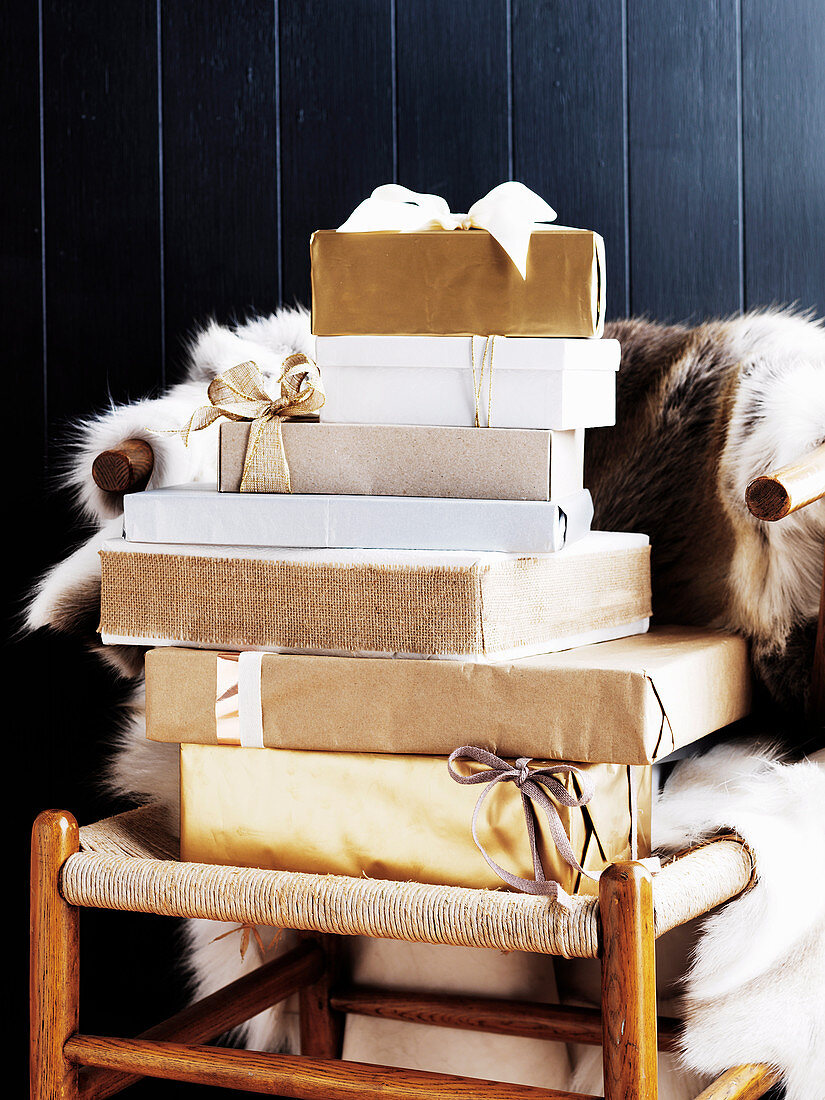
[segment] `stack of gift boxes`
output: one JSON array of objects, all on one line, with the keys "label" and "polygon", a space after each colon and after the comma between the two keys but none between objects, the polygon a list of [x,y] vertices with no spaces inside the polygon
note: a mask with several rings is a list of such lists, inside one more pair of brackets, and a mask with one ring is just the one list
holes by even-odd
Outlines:
[{"label": "stack of gift boxes", "polygon": [[[187,860],[547,893],[590,888],[606,863],[649,851],[650,763],[684,742],[741,716],[748,705],[737,640],[683,630],[647,632],[651,601],[648,539],[643,535],[591,531],[592,503],[583,483],[584,431],[614,422],[619,345],[603,338],[604,266],[602,241],[591,231],[532,225],[526,259],[484,228],[351,229],[315,233],[311,261],[317,364],[293,355],[274,388],[251,363],[237,366],[210,387],[211,406],[194,414],[191,431],[220,416],[219,485],[156,489],[125,498],[125,537],[102,550],[102,641],[153,646],[146,658],[147,736],[181,744],[181,855]],[[522,797],[531,778],[552,796],[554,821],[538,814],[538,860],[528,841]],[[697,706],[688,686],[711,670],[727,687]],[[472,816],[480,791],[489,794],[475,828]],[[558,845],[559,823],[571,845]]]}]

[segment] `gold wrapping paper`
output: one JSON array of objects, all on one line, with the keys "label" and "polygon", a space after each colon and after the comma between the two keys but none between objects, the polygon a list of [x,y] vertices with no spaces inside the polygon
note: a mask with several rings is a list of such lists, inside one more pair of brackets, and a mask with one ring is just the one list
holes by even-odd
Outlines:
[{"label": "gold wrapping paper", "polygon": [[[750,705],[750,670],[745,641],[718,631],[681,627],[656,628],[644,635],[493,665],[451,661],[415,661],[264,654],[261,665],[260,696],[263,744],[278,748],[445,755],[467,741],[500,755],[641,764],[651,762],[747,715]],[[238,665],[213,652],[169,647],[150,651],[146,657],[146,700],[147,736],[158,741],[218,744],[217,698],[237,683]],[[227,698],[220,727],[222,738],[239,740],[238,723],[224,720],[237,713],[237,695]],[[218,670],[222,665],[229,676],[218,683]]]},{"label": "gold wrapping paper", "polygon": [[603,333],[605,304],[604,244],[600,235],[588,230],[565,228],[535,229],[530,240],[526,280],[486,230],[342,233],[318,230],[311,238],[312,330],[315,335],[480,335],[598,337]]},{"label": "gold wrapping paper", "polygon": [[604,535],[583,547],[586,539],[559,553],[520,558],[503,557],[490,564],[422,566],[316,564],[251,556],[218,557],[136,550],[102,550],[101,634],[235,648],[273,647],[300,650],[438,655],[494,655],[532,646],[534,653],[550,641],[638,622],[650,616],[650,546],[605,550]]},{"label": "gold wrapping paper", "polygon": [[[506,888],[485,861],[472,840],[471,822],[480,787],[457,785],[448,775],[445,757],[309,752],[184,744],[181,748],[181,858],[185,861],[484,888]],[[585,766],[596,783],[596,794],[584,810],[557,808],[579,862],[589,874],[597,874],[611,861],[630,858],[631,828],[630,802],[631,782],[636,788],[639,858],[650,854],[651,769],[601,763]],[[513,784],[500,784],[489,796],[479,828],[480,838],[492,858],[512,872],[531,879],[533,872],[520,793]],[[597,884],[576,874],[560,857],[540,825],[540,852],[547,877],[556,879],[567,892],[596,892]]]}]

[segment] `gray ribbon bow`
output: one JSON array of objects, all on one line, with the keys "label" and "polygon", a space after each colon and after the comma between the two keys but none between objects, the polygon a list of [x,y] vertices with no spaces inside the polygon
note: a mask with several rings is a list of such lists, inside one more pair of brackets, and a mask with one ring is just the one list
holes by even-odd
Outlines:
[{"label": "gray ribbon bow", "polygon": [[[469,745],[453,750],[448,759],[448,770],[452,779],[461,784],[485,784],[486,788],[477,800],[472,817],[472,833],[475,844],[490,867],[505,883],[525,893],[546,896],[569,908],[571,900],[558,882],[546,878],[537,843],[536,805],[544,811],[552,838],[561,856],[570,867],[589,878],[593,878],[579,864],[553,801],[565,806],[580,808],[589,802],[595,792],[595,786],[590,777],[575,765],[565,762],[555,762],[547,767],[529,769],[530,759],[521,757],[513,764],[487,751]],[[495,786],[503,782],[513,782],[518,788],[522,799],[535,876],[533,880],[520,877],[502,867],[491,858],[478,838],[477,824],[484,802]],[[486,766],[486,770],[467,775],[459,774],[452,766],[456,760],[470,760]],[[558,777],[576,774],[583,794],[577,798],[569,792]]]}]

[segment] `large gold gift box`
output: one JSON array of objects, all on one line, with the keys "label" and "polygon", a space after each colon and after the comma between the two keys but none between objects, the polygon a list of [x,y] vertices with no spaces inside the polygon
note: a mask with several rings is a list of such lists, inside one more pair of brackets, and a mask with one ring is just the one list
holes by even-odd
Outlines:
[{"label": "large gold gift box", "polygon": [[[446,757],[317,752],[186,744],[181,746],[181,857],[184,861],[482,888],[506,888],[475,846],[470,828],[481,785],[462,786],[449,777]],[[580,766],[595,784],[595,795],[582,809],[557,804],[558,813],[577,860],[588,874],[596,876],[611,861],[630,858],[635,813],[639,859],[649,855],[651,768],[604,764]],[[533,879],[533,867],[520,792],[513,783],[499,783],[486,800],[478,824],[479,838],[492,859],[519,877]],[[539,810],[539,849],[546,878],[557,881],[566,892],[595,892],[596,882],[578,875],[558,854],[543,815]],[[466,774],[481,766],[464,762],[455,767]],[[575,777],[566,776],[565,787],[578,795]]]},{"label": "large gold gift box", "polygon": [[415,232],[354,232],[316,231],[311,240],[312,330],[315,335],[494,335],[564,337],[601,337],[604,324],[605,296],[604,243],[598,234],[584,229],[547,227],[532,231],[524,280],[507,254],[486,230],[430,230]]}]

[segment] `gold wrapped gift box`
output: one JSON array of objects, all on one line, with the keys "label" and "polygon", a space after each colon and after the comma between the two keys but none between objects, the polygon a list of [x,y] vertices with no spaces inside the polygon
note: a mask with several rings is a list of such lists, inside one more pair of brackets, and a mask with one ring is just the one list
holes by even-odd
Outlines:
[{"label": "gold wrapped gift box", "polygon": [[312,331],[316,335],[491,335],[573,337],[601,337],[604,325],[605,295],[604,243],[598,234],[584,229],[547,227],[535,229],[531,236],[524,281],[510,258],[486,230],[429,230],[417,232],[316,232],[311,239]]},{"label": "gold wrapped gift box", "polygon": [[[482,787],[460,785],[450,778],[445,757],[317,752],[185,744],[181,746],[181,858],[185,861],[482,888],[506,888],[484,859],[473,840],[470,823]],[[633,820],[631,808],[635,803],[639,859],[650,854],[651,768],[611,764],[579,765],[595,783],[595,794],[584,808],[556,807],[577,859],[587,873],[596,876],[610,861],[631,858]],[[520,791],[510,782],[498,784],[486,801],[479,820],[479,838],[493,860],[520,877],[533,878],[533,868]],[[558,882],[565,891],[595,892],[596,882],[579,876],[560,856],[551,838],[543,814],[539,810],[539,848],[546,877]],[[463,762],[455,767],[465,775],[481,766]],[[568,775],[564,786],[573,793],[577,779]]]}]

